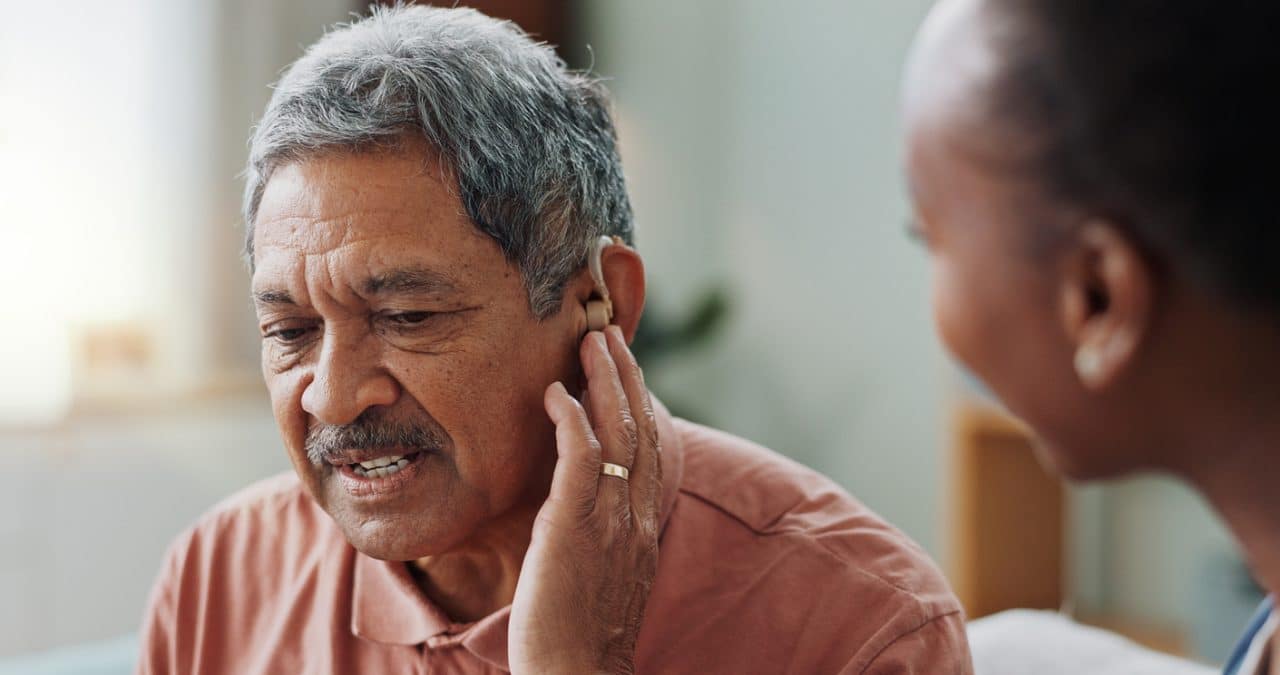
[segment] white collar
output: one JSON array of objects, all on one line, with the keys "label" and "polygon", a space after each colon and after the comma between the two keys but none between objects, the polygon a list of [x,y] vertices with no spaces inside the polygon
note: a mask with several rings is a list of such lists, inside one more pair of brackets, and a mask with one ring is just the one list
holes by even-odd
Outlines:
[{"label": "white collar", "polygon": [[1253,636],[1236,672],[1239,675],[1266,675],[1259,672],[1260,665],[1263,661],[1269,647],[1271,639],[1280,625],[1280,615],[1273,611],[1265,622]]}]

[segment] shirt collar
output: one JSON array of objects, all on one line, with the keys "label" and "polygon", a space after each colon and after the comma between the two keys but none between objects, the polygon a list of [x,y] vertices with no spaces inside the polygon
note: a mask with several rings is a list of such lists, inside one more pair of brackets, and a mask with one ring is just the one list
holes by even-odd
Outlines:
[{"label": "shirt collar", "polygon": [[[404,562],[381,561],[356,551],[353,574],[351,631],[357,636],[384,644],[413,645],[442,641],[457,642],[478,657],[503,670],[508,670],[507,635],[510,605],[476,622],[468,624],[454,623],[420,591]],[[662,445],[660,458],[663,474],[663,487],[661,521],[664,532],[674,508],[683,471],[684,458],[682,443],[674,427],[672,414],[654,398],[655,416]]]},{"label": "shirt collar", "polygon": [[381,561],[356,551],[352,587],[352,611],[351,630],[357,636],[387,644],[410,645],[421,644],[431,637],[447,632],[451,625],[448,617],[427,598],[415,584],[405,562]]},{"label": "shirt collar", "polygon": [[1251,648],[1261,632],[1274,613],[1274,598],[1266,597],[1250,621],[1243,636],[1234,648],[1226,663],[1224,670],[1224,675],[1247,675],[1241,670]]}]

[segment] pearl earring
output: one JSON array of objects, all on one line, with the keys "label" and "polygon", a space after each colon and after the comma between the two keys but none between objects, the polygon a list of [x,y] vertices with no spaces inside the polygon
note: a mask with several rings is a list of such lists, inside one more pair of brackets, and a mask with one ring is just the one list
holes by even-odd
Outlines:
[{"label": "pearl earring", "polygon": [[1099,371],[1102,365],[1100,356],[1097,349],[1087,348],[1080,348],[1076,353],[1074,361],[1074,366],[1077,374],[1083,382],[1088,383],[1097,377]]}]

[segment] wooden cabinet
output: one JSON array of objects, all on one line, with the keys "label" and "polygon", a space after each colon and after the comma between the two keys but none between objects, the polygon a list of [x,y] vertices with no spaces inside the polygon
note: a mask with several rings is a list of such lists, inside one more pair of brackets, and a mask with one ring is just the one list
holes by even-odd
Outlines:
[{"label": "wooden cabinet", "polygon": [[1064,603],[1065,491],[1061,480],[1045,470],[1036,459],[1030,435],[1023,426],[1001,412],[980,403],[966,402],[959,407],[953,418],[949,505],[947,520],[950,543],[949,577],[971,620],[1011,608],[1057,609]]},{"label": "wooden cabinet", "polygon": [[[949,537],[948,576],[970,620],[1014,608],[1074,609],[1068,582],[1069,572],[1068,491],[1062,479],[1044,469],[1038,460],[1030,432],[1013,418],[983,402],[968,400],[958,406],[952,420],[947,524]],[[1146,647],[1185,657],[1191,646],[1183,628],[1115,614],[1079,614],[1069,611],[1077,621],[1118,633]]]}]

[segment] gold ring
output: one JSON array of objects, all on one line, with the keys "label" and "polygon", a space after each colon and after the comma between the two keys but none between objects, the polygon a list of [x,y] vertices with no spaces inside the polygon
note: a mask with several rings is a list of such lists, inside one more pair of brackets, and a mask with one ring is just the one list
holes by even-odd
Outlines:
[{"label": "gold ring", "polygon": [[624,481],[629,480],[629,469],[620,465],[608,462],[602,462],[601,475],[612,476],[623,479]]}]

